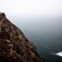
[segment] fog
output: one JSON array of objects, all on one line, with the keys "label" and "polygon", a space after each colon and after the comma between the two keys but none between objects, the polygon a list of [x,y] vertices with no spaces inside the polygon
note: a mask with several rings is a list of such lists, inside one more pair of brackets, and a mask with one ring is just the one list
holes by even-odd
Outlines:
[{"label": "fog", "polygon": [[31,16],[36,15],[59,15],[60,14],[61,16],[62,12],[62,0],[0,0],[0,12],[4,12],[8,15],[19,15],[24,16],[22,15],[26,16],[30,16],[31,14]]},{"label": "fog", "polygon": [[[60,61],[62,62],[62,58],[58,59],[60,57],[56,57],[58,54],[58,56],[61,55],[62,55],[62,4],[62,0],[0,0],[0,12],[4,12],[6,15],[6,16],[9,20],[11,22],[16,25],[20,30],[21,28],[21,30],[28,39],[33,42],[33,43],[37,48],[37,50],[40,56],[44,58],[46,61],[47,62],[58,62],[56,61],[60,62]],[[60,54],[56,53],[58,52],[61,52]],[[52,53],[53,53],[55,54],[51,54]],[[55,56],[53,55],[57,55]]]},{"label": "fog", "polygon": [[39,32],[56,32],[54,33],[59,32],[59,34],[62,30],[62,17],[60,16],[36,16],[26,17],[18,16],[20,17],[16,16],[18,17],[11,16],[13,17],[8,17],[10,21],[14,23],[16,25],[21,29],[30,31]]},{"label": "fog", "polygon": [[41,32],[45,32],[45,31],[47,32],[52,31],[50,32],[55,31],[57,31],[55,32],[60,31],[61,31],[62,24],[61,26],[62,20],[61,22],[62,18],[62,2],[61,4],[62,0],[8,0],[10,1],[6,0],[1,0],[0,3],[0,12],[4,12],[9,20],[15,24],[20,28],[23,30],[33,31],[36,32],[34,31]]}]

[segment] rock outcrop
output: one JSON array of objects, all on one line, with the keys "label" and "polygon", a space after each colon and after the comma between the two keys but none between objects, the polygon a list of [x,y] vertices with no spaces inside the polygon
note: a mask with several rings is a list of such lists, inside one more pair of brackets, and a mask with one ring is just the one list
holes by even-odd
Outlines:
[{"label": "rock outcrop", "polygon": [[42,58],[40,58],[36,51],[35,47],[33,45],[24,35],[20,29],[13,24],[7,19],[5,14],[4,13],[0,13],[0,62],[44,62]]}]

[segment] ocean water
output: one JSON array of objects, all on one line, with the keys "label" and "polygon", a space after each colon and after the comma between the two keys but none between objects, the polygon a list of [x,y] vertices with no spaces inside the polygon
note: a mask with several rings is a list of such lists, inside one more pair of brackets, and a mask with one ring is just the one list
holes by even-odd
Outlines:
[{"label": "ocean water", "polygon": [[41,32],[38,36],[38,33],[34,34],[35,33],[29,33],[28,31],[26,32],[25,30],[25,35],[26,35],[28,39],[30,39],[37,48],[37,51],[41,57],[44,57],[42,58],[46,61],[44,62],[62,62],[62,57],[56,55],[57,52],[61,52],[62,50],[62,38],[60,37],[59,36],[59,35],[52,34],[54,35],[51,34],[47,35],[43,34],[42,36]]},{"label": "ocean water", "polygon": [[45,61],[46,62],[62,62],[62,57],[55,54],[58,52],[62,52],[62,17],[58,16],[54,16],[52,17],[30,17],[32,18],[28,17],[27,17],[19,19],[20,18],[14,19],[17,21],[13,22],[15,21],[10,21],[12,22],[20,28],[28,39],[33,42],[33,43],[36,47],[36,49],[39,54]]}]

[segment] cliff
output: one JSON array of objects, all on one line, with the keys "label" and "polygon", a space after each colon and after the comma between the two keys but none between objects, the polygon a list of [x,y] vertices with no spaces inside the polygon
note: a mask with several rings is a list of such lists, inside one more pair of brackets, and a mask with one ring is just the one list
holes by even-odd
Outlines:
[{"label": "cliff", "polygon": [[42,58],[40,58],[36,51],[36,50],[31,42],[26,38],[21,30],[13,24],[7,19],[5,14],[4,13],[0,13],[0,62],[44,62]]}]

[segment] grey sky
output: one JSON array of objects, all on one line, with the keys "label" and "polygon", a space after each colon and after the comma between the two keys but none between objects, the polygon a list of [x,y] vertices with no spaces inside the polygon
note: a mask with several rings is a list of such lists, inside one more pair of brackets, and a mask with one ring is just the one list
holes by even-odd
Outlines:
[{"label": "grey sky", "polygon": [[61,21],[62,21],[62,17],[60,20],[59,16],[58,18],[57,17],[54,19],[56,19],[56,18],[59,20],[51,20],[47,19],[47,18],[47,17],[44,17],[44,20],[42,20],[41,16],[45,15],[48,16],[48,17],[49,18],[51,18],[49,16],[51,15],[53,15],[54,18],[54,15],[58,15],[57,16],[61,15],[62,15],[62,0],[0,0],[0,10],[1,12],[5,12],[7,16],[8,19],[15,24],[20,27],[24,28],[25,26],[26,29],[30,29],[33,28],[35,30],[34,28],[37,28],[35,29],[40,28],[46,29],[46,28],[51,30],[52,29],[53,31],[53,28],[56,29],[56,27],[58,31],[59,29],[57,28],[61,27],[62,25],[61,23],[62,23]]},{"label": "grey sky", "polygon": [[17,15],[21,15],[19,14],[24,15],[57,15],[55,14],[59,15],[57,14],[62,14],[62,0],[0,0],[0,10],[1,12],[5,12],[6,14],[10,14],[14,15],[12,14]]}]

